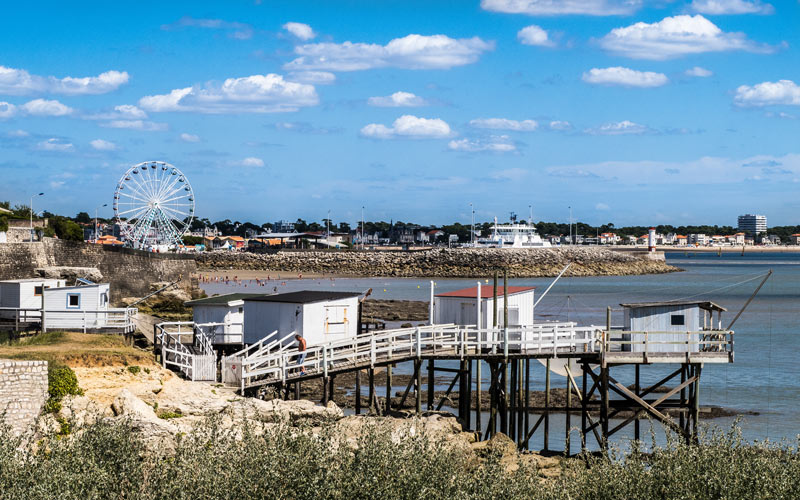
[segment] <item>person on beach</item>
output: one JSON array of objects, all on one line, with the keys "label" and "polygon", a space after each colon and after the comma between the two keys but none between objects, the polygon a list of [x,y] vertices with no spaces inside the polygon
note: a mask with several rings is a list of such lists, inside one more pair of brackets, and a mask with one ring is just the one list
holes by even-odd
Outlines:
[{"label": "person on beach", "polygon": [[299,354],[297,358],[297,365],[300,366],[300,375],[305,375],[306,371],[305,371],[304,367],[301,366],[305,359],[306,355],[306,342],[304,338],[298,334],[294,336],[298,343],[298,348]]}]

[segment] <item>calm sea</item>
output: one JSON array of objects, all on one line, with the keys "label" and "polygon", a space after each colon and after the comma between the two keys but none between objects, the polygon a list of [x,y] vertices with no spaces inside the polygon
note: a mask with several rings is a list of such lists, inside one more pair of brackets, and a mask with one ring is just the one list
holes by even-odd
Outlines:
[{"label": "calm sea", "polygon": [[[662,275],[622,277],[562,278],[537,307],[536,316],[543,320],[569,320],[584,324],[605,324],[606,306],[614,307],[612,324],[622,324],[619,303],[687,298],[712,300],[729,309],[723,316],[723,326],[727,325],[755,289],[765,273],[771,269],[774,273],[735,325],[735,363],[731,365],[705,365],[700,397],[703,405],[717,405],[744,412],[759,412],[742,418],[741,426],[747,439],[795,439],[800,432],[800,412],[796,406],[800,397],[800,253],[744,253],[717,254],[675,252],[666,254],[667,262],[686,271]],[[210,283],[201,285],[209,293],[292,291],[307,289],[326,289],[346,291],[362,291],[373,288],[373,299],[392,299],[428,300],[430,279],[287,279],[285,274],[281,280],[273,280],[265,287],[249,282],[241,285]],[[475,285],[476,279],[436,279],[437,293]],[[641,370],[642,384],[653,383],[667,374],[668,367],[650,366]],[[509,284],[536,286],[543,292],[552,279],[512,279]],[[535,363],[532,390],[543,389],[544,369]],[[611,374],[624,383],[631,383],[633,369],[624,367]],[[553,386],[562,387],[566,382],[561,376],[553,375]],[[714,425],[727,426],[734,419],[713,419]],[[564,428],[557,417],[552,424],[556,430]],[[580,421],[573,416],[573,424]]]}]

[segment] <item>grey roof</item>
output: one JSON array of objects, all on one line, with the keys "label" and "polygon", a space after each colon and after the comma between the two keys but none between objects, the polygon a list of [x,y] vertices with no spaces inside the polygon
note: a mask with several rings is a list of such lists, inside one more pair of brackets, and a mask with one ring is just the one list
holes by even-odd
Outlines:
[{"label": "grey roof", "polygon": [[247,298],[258,296],[262,294],[244,293],[229,293],[231,294],[218,295],[201,299],[197,299],[185,302],[185,305],[191,306],[200,305],[225,305],[232,301],[243,300]]},{"label": "grey roof", "polygon": [[313,291],[308,290],[270,295],[258,295],[243,299],[249,301],[289,303],[310,303],[342,299],[360,296],[362,293],[356,292],[320,291]]},{"label": "grey roof", "polygon": [[620,306],[627,308],[640,308],[653,307],[676,306],[696,306],[702,309],[720,311],[727,311],[727,309],[711,301],[681,301],[676,301],[648,302],[620,304]]}]

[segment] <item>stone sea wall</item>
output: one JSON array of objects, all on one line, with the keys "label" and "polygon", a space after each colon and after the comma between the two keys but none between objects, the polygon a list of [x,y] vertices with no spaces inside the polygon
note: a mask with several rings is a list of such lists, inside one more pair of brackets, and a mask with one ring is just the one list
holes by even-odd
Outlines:
[{"label": "stone sea wall", "polygon": [[11,429],[13,433],[18,434],[24,432],[37,420],[48,397],[48,367],[46,361],[24,361],[0,360],[0,417]]},{"label": "stone sea wall", "polygon": [[37,277],[37,269],[57,266],[70,267],[97,268],[102,275],[102,280],[111,284],[112,301],[117,301],[123,297],[140,297],[150,292],[150,283],[181,280],[186,287],[190,287],[192,275],[196,270],[195,260],[189,255],[161,254],[130,249],[45,238],[43,242],[13,243],[0,244],[0,279],[15,279]]},{"label": "stone sea wall", "polygon": [[565,276],[614,276],[664,273],[678,270],[661,260],[594,247],[559,247],[532,249],[435,249],[409,252],[355,251],[330,252],[318,251],[292,251],[273,254],[260,254],[216,251],[196,256],[199,270],[255,270],[377,277],[389,276],[402,277],[485,277],[498,269],[507,269],[509,277],[547,277],[557,275],[567,263],[573,263]]}]

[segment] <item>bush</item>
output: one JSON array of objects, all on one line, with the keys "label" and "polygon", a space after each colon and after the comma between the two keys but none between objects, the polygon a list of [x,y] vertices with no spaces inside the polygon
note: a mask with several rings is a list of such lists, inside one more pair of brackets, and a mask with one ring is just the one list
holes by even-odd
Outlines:
[{"label": "bush", "polygon": [[61,401],[65,395],[82,395],[83,392],[78,385],[77,377],[74,372],[70,367],[52,362],[48,364],[48,388],[49,398],[45,405],[45,411],[51,413],[58,412],[61,408]]},{"label": "bush", "polygon": [[131,365],[133,366],[128,366],[127,369],[130,373],[134,375],[138,375],[140,373],[141,369],[140,367],[136,365]]}]

